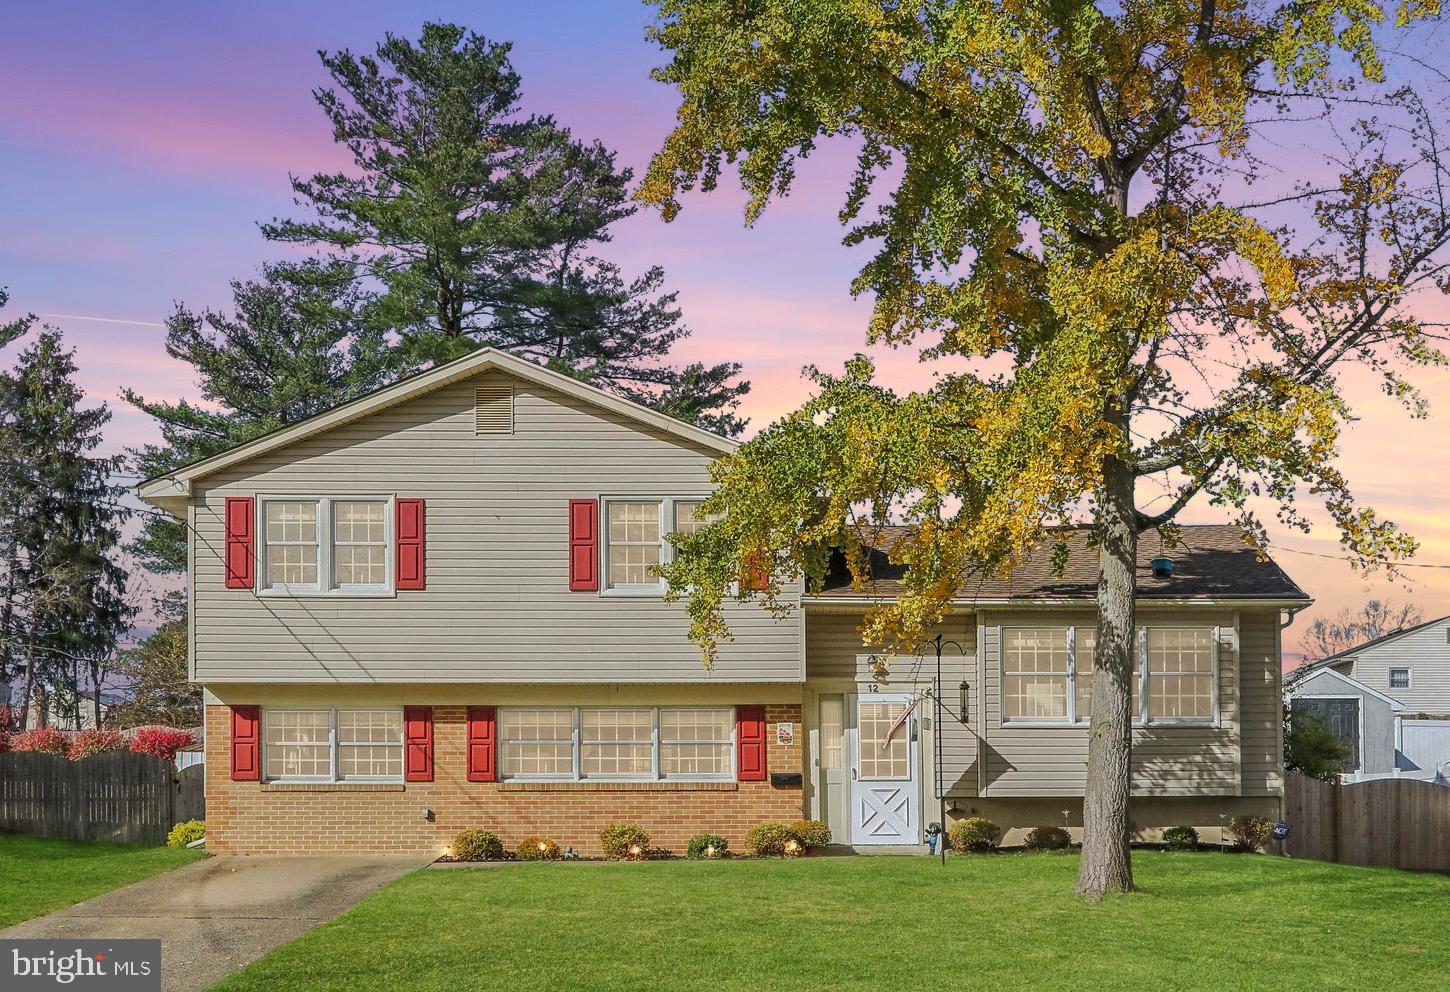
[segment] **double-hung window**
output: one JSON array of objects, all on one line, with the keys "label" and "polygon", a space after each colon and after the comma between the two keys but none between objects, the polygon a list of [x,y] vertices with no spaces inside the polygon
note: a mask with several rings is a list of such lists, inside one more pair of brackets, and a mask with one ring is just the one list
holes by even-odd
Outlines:
[{"label": "double-hung window", "polygon": [[[1005,723],[1085,724],[1089,721],[1095,671],[1096,628],[1089,626],[1055,628],[1001,628],[1002,718]],[[1210,627],[1151,627],[1140,629],[1135,640],[1135,662],[1131,688],[1131,709],[1133,724],[1212,723],[1217,717],[1216,630]]]},{"label": "double-hung window", "polygon": [[663,580],[651,573],[654,567],[671,560],[674,550],[668,538],[672,534],[690,536],[721,517],[717,514],[701,514],[699,510],[704,498],[606,498],[603,502],[605,544],[604,553],[606,589],[615,593],[654,595],[663,592]]},{"label": "double-hung window", "polygon": [[392,588],[391,518],[392,500],[386,497],[315,498],[265,497],[260,499],[261,539],[258,551],[263,593],[356,595],[387,594]]},{"label": "double-hung window", "polygon": [[1147,723],[1183,722],[1204,723],[1212,722],[1216,714],[1216,672],[1215,629],[1202,627],[1182,628],[1151,627],[1142,632],[1142,658],[1146,687],[1146,706],[1138,709]]},{"label": "double-hung window", "polygon": [[734,711],[728,707],[621,707],[521,708],[506,707],[499,710],[500,772],[505,780],[647,781],[659,780],[728,780],[734,777]]},{"label": "double-hung window", "polygon": [[284,782],[401,781],[403,776],[403,721],[400,709],[362,710],[311,710],[267,709],[263,715],[264,768],[267,780]]},{"label": "double-hung window", "polygon": [[1036,721],[1067,721],[1070,714],[1069,708],[1071,677],[1069,661],[1070,628],[1002,628],[1001,635],[1003,666],[1003,717],[1007,720]]}]

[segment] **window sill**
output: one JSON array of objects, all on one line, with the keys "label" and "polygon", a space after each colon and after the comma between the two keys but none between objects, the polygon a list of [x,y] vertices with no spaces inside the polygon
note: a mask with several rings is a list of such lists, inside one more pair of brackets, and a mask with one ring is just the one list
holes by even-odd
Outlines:
[{"label": "window sill", "polygon": [[290,590],[271,588],[256,589],[256,594],[259,598],[292,600],[309,599],[313,600],[362,599],[389,599],[398,597],[395,589],[367,591],[339,590],[326,591],[317,589],[299,590]]},{"label": "window sill", "polygon": [[539,781],[531,782],[514,780],[501,782],[497,789],[503,792],[738,792],[738,783],[734,781]]},{"label": "window sill", "polygon": [[340,792],[405,792],[405,783],[369,782],[318,782],[314,783],[292,782],[264,782],[261,786],[262,792],[290,792],[313,793]]},{"label": "window sill", "polygon": [[663,587],[637,587],[633,588],[621,587],[608,587],[601,590],[601,597],[614,598],[662,599],[665,591]]}]

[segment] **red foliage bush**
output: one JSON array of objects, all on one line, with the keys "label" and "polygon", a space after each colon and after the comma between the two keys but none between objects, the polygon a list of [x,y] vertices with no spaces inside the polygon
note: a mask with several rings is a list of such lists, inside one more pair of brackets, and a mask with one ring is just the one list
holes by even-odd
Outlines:
[{"label": "red foliage bush", "polygon": [[10,749],[10,742],[11,736],[18,726],[19,713],[7,705],[0,705],[0,754]]},{"label": "red foliage bush", "polygon": [[101,729],[97,730],[86,730],[76,735],[71,741],[68,756],[73,760],[77,760],[101,753],[127,750],[127,743],[119,731],[112,729]]},{"label": "red foliage bush", "polygon": [[137,730],[132,736],[130,748],[133,752],[145,753],[174,762],[176,752],[195,743],[195,739],[189,731],[160,727],[147,727]]},{"label": "red foliage bush", "polygon": [[15,735],[10,739],[10,749],[14,751],[28,751],[49,753],[67,757],[69,750],[69,740],[65,734],[53,728],[37,728],[33,730]]}]

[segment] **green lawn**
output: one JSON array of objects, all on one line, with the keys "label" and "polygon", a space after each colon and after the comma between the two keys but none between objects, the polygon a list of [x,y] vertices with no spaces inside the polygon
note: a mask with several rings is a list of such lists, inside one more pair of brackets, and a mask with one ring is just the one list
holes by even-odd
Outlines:
[{"label": "green lawn", "polygon": [[202,852],[115,844],[71,842],[0,833],[0,928],[62,908],[136,881],[187,864],[205,856]]},{"label": "green lawn", "polygon": [[519,990],[665,990],[764,992],[870,990],[1212,990],[1445,989],[1450,963],[1450,878],[1250,856],[1141,852],[1134,858],[1141,893],[1091,905],[1072,895],[1076,856],[1011,854],[952,858],[944,870],[931,858],[871,857],[767,861],[517,865],[493,869],[416,872],[379,891],[356,908],[225,980],[215,990]]}]

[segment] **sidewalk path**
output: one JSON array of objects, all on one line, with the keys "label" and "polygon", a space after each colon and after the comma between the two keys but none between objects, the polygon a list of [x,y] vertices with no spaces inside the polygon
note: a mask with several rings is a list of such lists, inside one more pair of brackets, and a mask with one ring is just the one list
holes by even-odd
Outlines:
[{"label": "sidewalk path", "polygon": [[235,970],[342,913],[381,886],[427,863],[428,859],[364,857],[244,857],[222,856],[207,859],[112,891],[95,898],[0,931],[3,938],[160,938],[162,942],[162,977],[164,992],[198,992]]}]

